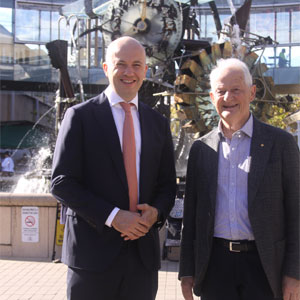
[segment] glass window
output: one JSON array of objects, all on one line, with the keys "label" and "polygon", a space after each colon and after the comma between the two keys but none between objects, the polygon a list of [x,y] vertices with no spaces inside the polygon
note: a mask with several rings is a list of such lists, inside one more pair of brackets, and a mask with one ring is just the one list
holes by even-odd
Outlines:
[{"label": "glass window", "polygon": [[200,31],[200,37],[203,38],[206,36],[206,16],[204,14],[200,14],[202,15],[199,15]]},{"label": "glass window", "polygon": [[24,47],[26,47],[22,44],[15,44],[14,50],[15,54],[14,52],[15,62],[17,64],[22,64],[25,60],[25,51]]},{"label": "glass window", "polygon": [[216,33],[217,31],[214,20],[212,15],[206,15],[207,23],[207,28],[206,37],[208,38],[212,38],[212,41],[215,42],[217,41],[217,35]]},{"label": "glass window", "polygon": [[40,47],[39,60],[40,58],[39,63],[41,65],[50,65],[50,59],[48,55],[48,51],[46,47],[47,46],[41,45]]},{"label": "glass window", "polygon": [[276,66],[280,68],[289,67],[289,62],[290,58],[289,49],[288,47],[277,47],[276,50]]},{"label": "glass window", "polygon": [[[261,63],[265,63],[268,68],[274,68],[276,64],[276,58],[275,51],[273,47],[266,47],[261,58]],[[260,50],[255,52],[259,55],[261,55],[262,50]]]},{"label": "glass window", "polygon": [[[0,64],[8,64],[13,63],[13,44],[3,43],[0,48]],[[1,74],[1,70],[0,72]]]},{"label": "glass window", "polygon": [[242,5],[243,1],[241,0],[235,0],[233,1],[234,5]]},{"label": "glass window", "polygon": [[290,60],[291,67],[300,67],[300,57],[299,52],[300,54],[300,46],[293,46],[295,47],[291,47]]},{"label": "glass window", "polygon": [[229,14],[220,14],[219,16],[220,18],[221,24],[223,27],[225,22],[228,23],[229,23],[231,15]]},{"label": "glass window", "polygon": [[276,27],[276,41],[280,43],[288,43],[289,41],[289,12],[277,12],[276,18],[277,16]]},{"label": "glass window", "polygon": [[32,65],[39,65],[39,56],[40,58],[39,51],[39,45],[26,44],[25,47],[26,45],[29,49],[29,64]]},{"label": "glass window", "polygon": [[41,42],[49,42],[50,40],[50,12],[48,11],[41,11],[41,15],[40,22],[41,26],[40,39]]},{"label": "glass window", "polygon": [[[51,40],[55,40],[58,39],[58,21],[60,17],[59,13],[57,12],[51,12]],[[62,21],[61,23],[63,23]]]},{"label": "glass window", "polygon": [[[60,16],[58,12],[44,10],[24,9],[16,9],[16,41],[24,41],[41,42],[45,43],[53,40],[58,39],[58,20]],[[65,26],[65,23],[61,25]]]},{"label": "glass window", "polygon": [[15,58],[16,64],[41,65],[41,55],[43,56],[47,55],[46,47],[42,46],[41,47],[41,52],[40,50],[40,46],[36,44],[15,44]]},{"label": "glass window", "polygon": [[300,41],[300,33],[299,35],[300,29],[300,11],[292,11],[291,30],[291,42],[294,43],[299,43]]},{"label": "glass window", "polygon": [[16,9],[16,39],[22,41],[39,41],[39,11],[35,10],[20,9]]},{"label": "glass window", "polygon": [[0,12],[0,23],[5,29],[11,33],[12,33],[12,9],[10,8],[5,8],[1,7]]},{"label": "glass window", "polygon": [[97,46],[97,50],[96,50],[98,53],[98,60],[96,64],[96,66],[97,68],[100,64],[101,66],[102,54],[103,54],[102,51],[103,51],[102,48],[102,33],[99,31],[97,31],[98,35],[98,45],[95,46]]},{"label": "glass window", "polygon": [[[230,24],[231,14],[221,14],[219,15],[222,28],[222,31],[227,32],[229,33],[230,27],[226,26],[228,25],[225,26],[225,24]],[[221,38],[223,38],[226,36],[224,35],[223,34]],[[230,37],[228,36],[227,38],[229,39]]]},{"label": "glass window", "polygon": [[273,40],[274,38],[274,12],[270,12],[264,11],[266,12],[254,12],[250,14],[250,32],[253,33],[259,34],[261,36],[266,37],[270,36]]}]

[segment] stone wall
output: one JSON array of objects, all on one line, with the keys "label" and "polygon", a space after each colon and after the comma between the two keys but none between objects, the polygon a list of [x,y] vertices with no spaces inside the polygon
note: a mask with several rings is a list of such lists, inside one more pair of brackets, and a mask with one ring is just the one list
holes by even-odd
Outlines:
[{"label": "stone wall", "polygon": [[[22,194],[0,193],[0,258],[32,259],[45,260],[59,259],[61,252],[61,246],[55,246],[55,257],[53,257],[53,246],[55,239],[55,230],[56,216],[57,202],[51,194]],[[27,228],[24,225],[24,214],[22,219],[22,208],[34,207],[37,212],[38,210],[38,234],[34,237],[39,240],[35,242],[22,241],[22,236]]]}]

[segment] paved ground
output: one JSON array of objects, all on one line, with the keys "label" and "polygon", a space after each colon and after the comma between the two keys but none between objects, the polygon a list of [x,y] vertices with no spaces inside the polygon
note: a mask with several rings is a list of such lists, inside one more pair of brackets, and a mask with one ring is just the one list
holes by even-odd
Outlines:
[{"label": "paved ground", "polygon": [[[0,259],[0,300],[66,300],[65,289],[66,291],[66,266],[61,263],[15,260],[8,260]],[[162,269],[159,273],[159,288],[156,300],[183,300],[180,287],[180,283],[177,279],[178,263],[166,260],[162,262]]]}]

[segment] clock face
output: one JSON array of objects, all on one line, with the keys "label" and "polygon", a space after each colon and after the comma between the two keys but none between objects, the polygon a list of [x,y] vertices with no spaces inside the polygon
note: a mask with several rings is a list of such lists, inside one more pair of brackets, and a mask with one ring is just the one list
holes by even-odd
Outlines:
[{"label": "clock face", "polygon": [[113,0],[106,13],[103,18],[102,27],[102,31],[104,42],[106,48],[110,42],[121,36],[131,36],[138,40],[145,48],[147,56],[147,64],[151,66],[160,65],[164,64],[167,58],[171,56],[181,40],[182,32],[182,16],[177,3],[172,0]]}]

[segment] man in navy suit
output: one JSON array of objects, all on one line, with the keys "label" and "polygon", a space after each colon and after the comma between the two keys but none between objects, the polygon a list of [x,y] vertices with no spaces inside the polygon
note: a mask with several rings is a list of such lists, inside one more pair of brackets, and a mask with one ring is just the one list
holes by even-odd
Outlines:
[{"label": "man in navy suit", "polygon": [[[158,270],[160,266],[160,254],[158,228],[162,225],[174,203],[176,185],[172,138],[167,119],[138,100],[138,93],[147,71],[145,50],[139,42],[130,37],[123,37],[114,41],[108,46],[106,60],[102,65],[110,85],[102,94],[67,110],[58,135],[53,161],[52,184],[51,193],[67,207],[62,261],[68,265],[67,286],[67,295],[69,300],[154,300],[156,295],[158,282]],[[134,129],[136,169],[138,189],[138,204],[134,210],[129,210],[129,188],[122,153],[122,135],[125,115],[120,102],[130,103]]]},{"label": "man in navy suit", "polygon": [[220,60],[210,76],[211,88],[210,97],[220,117],[219,126],[193,144],[190,152],[187,173],[184,213],[184,227],[181,248],[180,276],[184,299],[193,300],[193,292],[204,300],[272,300],[276,299],[293,300],[300,300],[299,215],[300,210],[299,177],[299,150],[292,135],[282,130],[260,122],[250,113],[249,106],[255,97],[256,88],[253,84],[251,75],[246,64],[237,59]]}]

